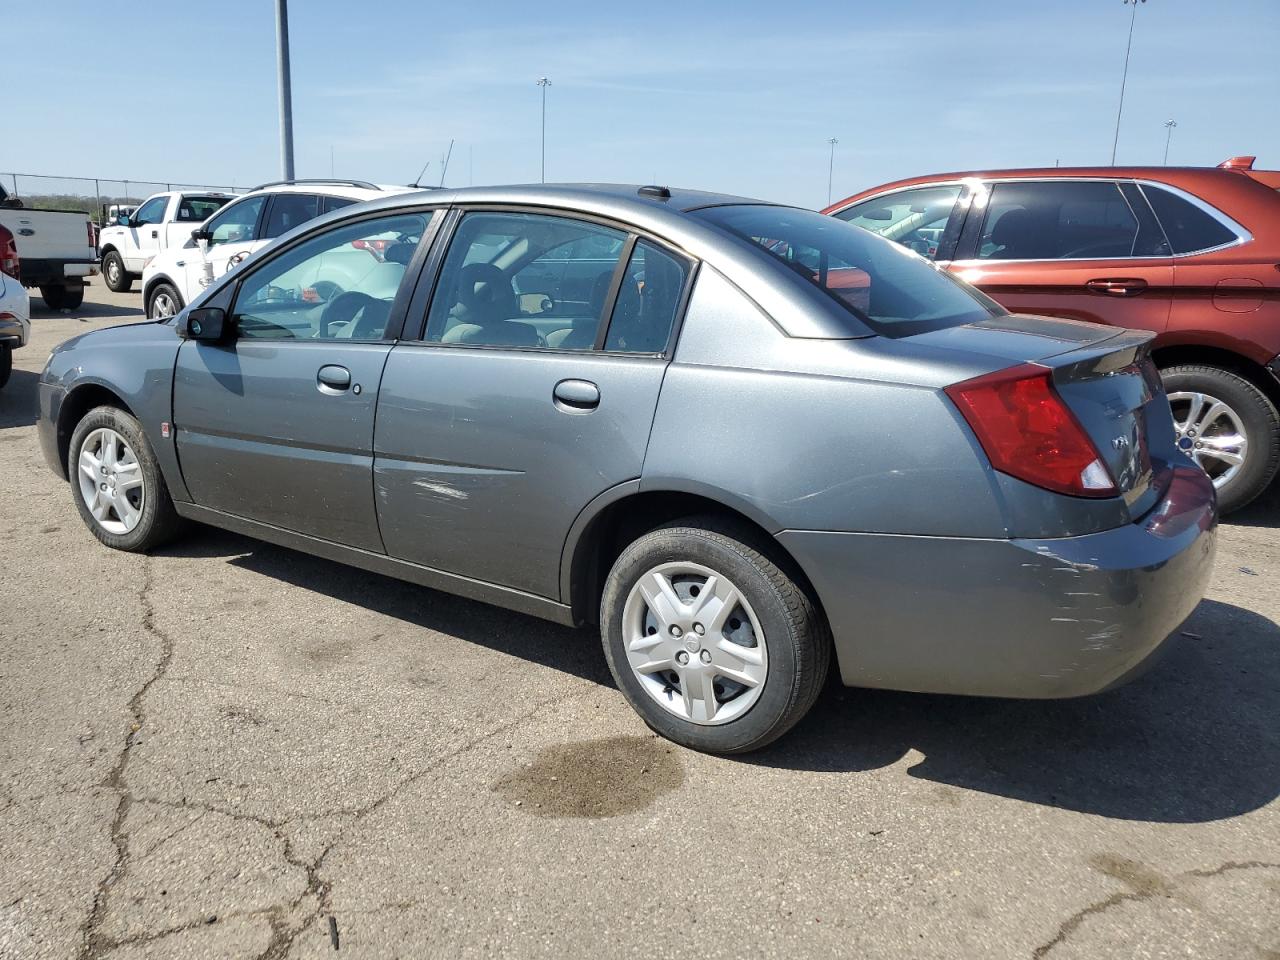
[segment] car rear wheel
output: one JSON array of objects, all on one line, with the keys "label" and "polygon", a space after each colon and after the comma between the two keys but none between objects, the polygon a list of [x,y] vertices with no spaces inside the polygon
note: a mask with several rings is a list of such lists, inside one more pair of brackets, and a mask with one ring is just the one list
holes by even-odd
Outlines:
[{"label": "car rear wheel", "polygon": [[783,735],[805,715],[816,699],[828,672],[831,644],[826,623],[810,598],[768,543],[748,528],[709,517],[680,520],[643,535],[624,550],[610,572],[601,601],[601,632],[606,659],[622,693],[647,724],[661,735],[690,748],[715,753],[738,753],[759,749]]},{"label": "car rear wheel", "polygon": [[1257,386],[1232,371],[1208,365],[1180,365],[1163,369],[1162,376],[1172,409],[1178,446],[1209,474],[1217,490],[1220,509],[1223,514],[1242,508],[1263,492],[1274,478],[1280,465],[1280,417],[1274,404]]},{"label": "car rear wheel", "polygon": [[181,529],[182,522],[175,510],[153,451],[138,421],[119,408],[103,406],[90,410],[75,428],[69,448],[68,463],[73,500],[86,525],[107,546],[131,552],[145,552],[169,540]]},{"label": "car rear wheel", "polygon": [[69,283],[61,285],[46,285],[39,288],[42,297],[47,307],[54,310],[75,309],[82,305],[84,294],[84,283]]},{"label": "car rear wheel", "polygon": [[147,316],[152,319],[161,319],[176,315],[183,308],[182,297],[172,285],[166,283],[162,283],[157,285],[151,293],[147,308]]},{"label": "car rear wheel", "polygon": [[106,286],[114,292],[128,292],[132,286],[134,277],[126,271],[123,260],[119,253],[113,250],[108,252],[103,258],[101,268]]}]

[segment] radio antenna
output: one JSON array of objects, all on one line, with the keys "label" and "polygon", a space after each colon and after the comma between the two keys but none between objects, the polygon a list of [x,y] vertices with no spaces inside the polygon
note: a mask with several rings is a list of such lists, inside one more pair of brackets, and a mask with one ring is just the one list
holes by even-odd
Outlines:
[{"label": "radio antenna", "polygon": [[430,161],[427,161],[417,177],[409,186],[415,187],[416,188],[420,186],[421,179],[425,174],[430,165]]},{"label": "radio antenna", "polygon": [[454,143],[454,139],[451,139],[448,149],[448,151],[443,159],[442,169],[439,186],[443,187],[449,161]]}]

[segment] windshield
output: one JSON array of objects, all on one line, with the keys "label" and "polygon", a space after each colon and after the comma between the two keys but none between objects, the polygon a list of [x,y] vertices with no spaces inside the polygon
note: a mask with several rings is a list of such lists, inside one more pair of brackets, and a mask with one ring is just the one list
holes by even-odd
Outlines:
[{"label": "windshield", "polygon": [[841,220],[805,210],[777,206],[740,204],[703,208],[693,214],[756,246],[828,294],[873,332],[887,337],[903,337],[982,320],[1005,312],[996,303],[909,250]]}]

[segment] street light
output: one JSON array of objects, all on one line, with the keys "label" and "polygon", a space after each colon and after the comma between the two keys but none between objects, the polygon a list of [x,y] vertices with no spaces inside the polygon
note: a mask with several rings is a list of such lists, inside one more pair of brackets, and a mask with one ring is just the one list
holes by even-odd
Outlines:
[{"label": "street light", "polygon": [[541,89],[542,94],[541,141],[541,182],[546,183],[545,172],[546,116],[546,88],[550,86],[551,82],[546,76],[539,78],[536,82]]},{"label": "street light", "polygon": [[1169,119],[1163,124],[1167,131],[1166,144],[1164,154],[1164,165],[1167,165],[1172,131],[1178,125],[1175,119]]},{"label": "street light", "polygon": [[1124,5],[1133,4],[1124,64],[1120,94],[1111,159],[1111,166],[1115,165],[1126,82],[1137,7],[1140,2],[1145,4],[1146,0],[1123,0]]},{"label": "street light", "polygon": [[277,39],[278,53],[278,81],[280,124],[281,166],[283,180],[294,180],[294,155],[291,94],[290,61],[288,29],[287,0],[276,0]]},{"label": "street light", "polygon": [[835,147],[839,142],[837,138],[830,138],[826,141],[830,146],[829,170],[828,183],[828,192],[827,205],[830,206],[832,199],[832,185]]}]

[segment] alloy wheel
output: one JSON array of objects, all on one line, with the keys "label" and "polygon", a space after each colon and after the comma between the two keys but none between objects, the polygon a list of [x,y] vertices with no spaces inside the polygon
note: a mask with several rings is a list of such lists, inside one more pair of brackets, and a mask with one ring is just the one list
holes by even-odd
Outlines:
[{"label": "alloy wheel", "polygon": [[174,300],[168,293],[162,292],[156,294],[152,301],[152,319],[161,319],[171,317],[177,313],[177,306]]},{"label": "alloy wheel", "polygon": [[88,434],[80,449],[77,472],[80,492],[86,506],[96,522],[108,533],[122,535],[132,531],[141,520],[146,494],[142,468],[130,446],[120,434],[110,428],[99,428]]},{"label": "alloy wheel", "polygon": [[1240,415],[1226,403],[1210,394],[1190,391],[1178,391],[1167,395],[1173,411],[1174,423],[1179,447],[1207,472],[1217,489],[1222,487],[1238,474],[1244,465],[1248,452],[1248,441]]},{"label": "alloy wheel", "polygon": [[736,720],[753,707],[763,690],[769,667],[765,637],[759,621],[742,591],[724,576],[707,567],[689,562],[670,562],[654,567],[641,576],[629,593],[623,612],[623,637],[630,667],[648,696],[677,717],[700,725],[717,725]]}]

